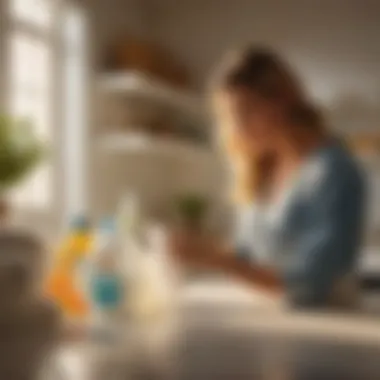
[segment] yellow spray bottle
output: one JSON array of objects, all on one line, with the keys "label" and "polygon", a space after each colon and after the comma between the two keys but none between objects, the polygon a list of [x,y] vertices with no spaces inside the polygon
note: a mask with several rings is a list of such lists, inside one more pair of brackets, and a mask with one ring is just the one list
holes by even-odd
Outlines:
[{"label": "yellow spray bottle", "polygon": [[88,303],[84,295],[84,290],[82,289],[77,277],[80,273],[79,268],[81,263],[93,250],[94,238],[88,220],[83,217],[76,217],[71,224],[69,234],[64,240],[57,254],[55,264],[47,280],[45,289],[47,296],[51,298],[62,310],[65,315],[70,318],[81,318],[87,315],[89,308]]}]

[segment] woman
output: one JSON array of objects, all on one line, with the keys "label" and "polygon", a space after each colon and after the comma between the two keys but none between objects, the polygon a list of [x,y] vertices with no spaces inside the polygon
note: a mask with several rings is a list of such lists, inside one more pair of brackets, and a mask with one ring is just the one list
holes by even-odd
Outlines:
[{"label": "woman", "polygon": [[348,280],[354,272],[362,231],[365,194],[362,176],[352,157],[343,145],[329,134],[317,109],[311,104],[288,66],[273,53],[264,49],[249,48],[230,57],[221,67],[214,82],[213,93],[224,139],[234,166],[242,203],[235,243],[231,249],[226,249],[205,236],[189,236],[183,233],[177,234],[173,240],[173,249],[186,264],[206,265],[226,271],[259,286],[275,292],[283,292],[291,304],[300,307],[325,307],[334,302],[343,302]]}]

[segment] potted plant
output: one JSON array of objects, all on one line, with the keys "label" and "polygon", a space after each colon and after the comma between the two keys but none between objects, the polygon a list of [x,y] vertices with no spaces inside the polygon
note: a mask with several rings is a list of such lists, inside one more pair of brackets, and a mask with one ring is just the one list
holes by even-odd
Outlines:
[{"label": "potted plant", "polygon": [[206,199],[202,196],[197,194],[189,193],[188,194],[184,194],[178,197],[177,202],[177,212],[180,218],[180,222],[184,225],[184,227],[197,230],[202,228],[207,211],[208,207],[208,203]]},{"label": "potted plant", "polygon": [[28,121],[15,118],[5,114],[0,114],[0,221],[4,221],[9,213],[9,205],[7,199],[9,191],[23,180],[37,165],[42,159],[44,150],[43,146],[33,132],[31,125]]}]

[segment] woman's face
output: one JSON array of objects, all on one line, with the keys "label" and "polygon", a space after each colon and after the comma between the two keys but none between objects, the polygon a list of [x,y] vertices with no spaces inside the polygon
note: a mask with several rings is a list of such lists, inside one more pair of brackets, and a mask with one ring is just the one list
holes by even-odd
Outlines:
[{"label": "woman's face", "polygon": [[225,91],[217,95],[217,103],[218,115],[223,128],[227,128],[234,141],[238,141],[240,149],[244,149],[245,153],[252,155],[259,155],[269,153],[274,150],[278,138],[280,114],[275,104],[259,97],[244,89],[238,89],[234,91]]}]

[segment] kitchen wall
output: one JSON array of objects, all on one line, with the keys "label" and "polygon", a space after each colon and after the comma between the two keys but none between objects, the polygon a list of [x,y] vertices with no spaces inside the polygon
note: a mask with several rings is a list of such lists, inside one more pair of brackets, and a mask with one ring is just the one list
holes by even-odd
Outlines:
[{"label": "kitchen wall", "polygon": [[152,0],[155,18],[154,35],[179,54],[194,72],[197,85],[202,87],[211,69],[226,49],[252,42],[269,45],[286,55],[297,68],[305,79],[313,95],[331,109],[330,116],[333,124],[344,129],[353,128],[377,128],[380,124],[380,45],[377,40],[380,33],[380,2],[376,0],[289,0],[285,1],[271,0],[185,0],[181,1],[169,0]]},{"label": "kitchen wall", "polygon": [[92,23],[92,42],[96,63],[99,63],[108,45],[118,39],[130,35],[135,35],[140,36],[145,35],[148,31],[147,17],[142,0],[82,0],[87,9]]}]

